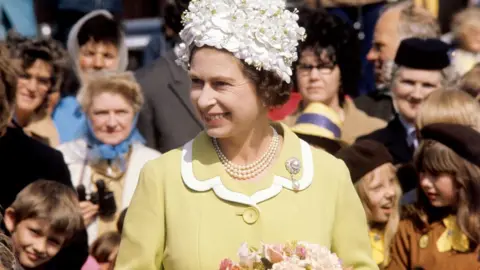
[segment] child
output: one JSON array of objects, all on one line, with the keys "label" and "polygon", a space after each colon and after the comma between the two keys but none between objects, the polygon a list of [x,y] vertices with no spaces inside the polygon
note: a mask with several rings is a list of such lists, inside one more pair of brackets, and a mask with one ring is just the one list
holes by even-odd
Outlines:
[{"label": "child", "polygon": [[351,177],[364,208],[369,224],[371,241],[374,259],[381,269],[388,263],[389,253],[391,242],[397,230],[400,218],[399,209],[399,202],[402,192],[396,174],[396,170],[392,163],[393,159],[386,148],[381,144],[377,142],[369,140],[361,140],[346,148],[339,151],[336,156],[344,161],[349,169]]},{"label": "child", "polygon": [[119,233],[114,231],[105,233],[98,238],[92,245],[91,250],[90,248],[90,253],[96,260],[100,265],[100,270],[109,270],[113,269],[115,260],[117,255],[120,243],[121,237]]},{"label": "child", "polygon": [[76,194],[73,189],[67,186],[56,182],[43,180],[38,180],[27,186],[17,195],[15,200],[11,206],[6,209],[5,214],[5,225],[11,235],[17,259],[22,267],[30,269],[41,269],[43,265],[52,259],[62,248],[66,246],[76,233],[84,229],[83,221]]},{"label": "child", "polygon": [[423,139],[414,157],[415,166],[420,175],[418,185],[419,190],[417,203],[410,207],[400,225],[392,247],[392,259],[387,270],[406,269],[433,269],[437,270],[458,269],[479,269],[480,215],[479,205],[480,191],[480,134],[470,127],[457,124],[436,123],[424,127],[420,133]]}]

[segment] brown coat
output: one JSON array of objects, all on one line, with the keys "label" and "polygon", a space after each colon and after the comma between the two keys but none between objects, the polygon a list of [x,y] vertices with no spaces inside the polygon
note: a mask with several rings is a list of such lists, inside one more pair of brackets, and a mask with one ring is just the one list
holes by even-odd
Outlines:
[{"label": "brown coat", "polygon": [[479,254],[479,248],[472,252],[468,253],[459,253],[455,251],[439,252],[436,246],[436,242],[446,228],[441,221],[435,222],[429,225],[428,230],[423,232],[416,228],[411,219],[401,220],[398,231],[394,239],[391,255],[391,260],[386,270],[410,270],[415,268],[429,270],[476,270],[480,269]]},{"label": "brown coat", "polygon": [[[387,123],[381,119],[369,116],[364,112],[358,109],[355,105],[351,99],[347,98],[343,106],[344,116],[344,121],[341,127],[341,140],[351,145],[357,138],[361,136],[366,135],[376,130],[386,127]],[[289,116],[288,116],[283,120],[281,122],[291,127],[293,126],[298,118],[301,114],[301,112],[297,112]]]}]

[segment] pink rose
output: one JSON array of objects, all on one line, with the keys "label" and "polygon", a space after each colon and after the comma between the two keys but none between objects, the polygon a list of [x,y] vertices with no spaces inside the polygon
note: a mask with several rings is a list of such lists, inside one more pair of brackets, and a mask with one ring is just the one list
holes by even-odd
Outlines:
[{"label": "pink rose", "polygon": [[303,260],[304,259],[305,259],[307,254],[307,250],[304,246],[300,245],[298,245],[295,252],[298,257]]},{"label": "pink rose", "polygon": [[265,253],[266,257],[270,262],[274,264],[280,262],[284,260],[283,250],[284,246],[282,245],[266,245],[265,247],[266,251]]},{"label": "pink rose", "polygon": [[231,269],[233,265],[233,264],[232,260],[228,259],[225,259],[221,261],[220,265],[219,270],[231,270]]}]

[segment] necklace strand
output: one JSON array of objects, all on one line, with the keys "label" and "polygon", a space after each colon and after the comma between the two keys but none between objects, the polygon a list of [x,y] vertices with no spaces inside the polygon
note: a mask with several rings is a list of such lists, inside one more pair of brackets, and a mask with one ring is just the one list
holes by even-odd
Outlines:
[{"label": "necklace strand", "polygon": [[223,153],[220,148],[218,142],[216,138],[212,138],[214,148],[222,164],[229,175],[234,178],[243,180],[252,178],[256,176],[262,172],[271,164],[275,157],[279,144],[279,136],[275,129],[272,126],[273,133],[273,137],[267,150],[261,157],[252,163],[244,165],[239,165],[235,164],[229,160]]}]

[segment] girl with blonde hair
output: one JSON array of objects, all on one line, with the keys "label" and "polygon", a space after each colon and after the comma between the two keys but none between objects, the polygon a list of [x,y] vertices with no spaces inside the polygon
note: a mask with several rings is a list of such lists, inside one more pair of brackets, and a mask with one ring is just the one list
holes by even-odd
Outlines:
[{"label": "girl with blonde hair", "polygon": [[449,123],[466,125],[478,130],[480,130],[480,105],[477,100],[476,100],[465,92],[456,90],[446,90],[444,91],[438,91],[431,93],[423,103],[418,115],[416,122],[417,130],[421,129],[427,125],[437,123]]},{"label": "girl with blonde hair", "polygon": [[392,247],[392,261],[388,266],[387,270],[406,269],[478,269],[480,265],[478,257],[480,238],[480,211],[479,207],[480,189],[480,133],[466,125],[438,123],[426,126],[420,131],[423,140],[414,157],[415,166],[420,175],[420,179],[418,183],[418,199],[417,203],[407,208],[405,219],[401,221]]},{"label": "girl with blonde hair", "polygon": [[344,161],[349,169],[351,177],[361,201],[369,224],[369,233],[374,259],[381,269],[388,264],[390,253],[390,247],[397,230],[400,218],[400,199],[402,195],[402,191],[396,175],[396,169],[392,163],[393,159],[386,148],[381,144],[377,142],[369,140],[361,140],[350,146],[339,151],[336,156]]}]

